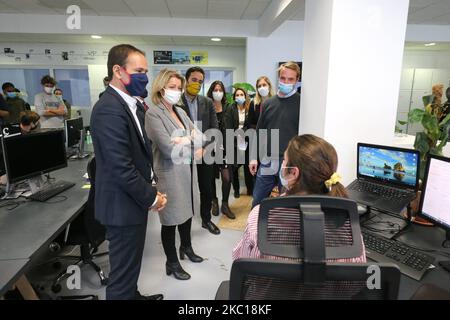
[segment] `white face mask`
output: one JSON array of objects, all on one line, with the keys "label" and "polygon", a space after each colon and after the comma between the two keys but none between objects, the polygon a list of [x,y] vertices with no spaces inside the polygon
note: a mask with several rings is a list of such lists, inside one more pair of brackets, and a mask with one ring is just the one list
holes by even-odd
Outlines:
[{"label": "white face mask", "polygon": [[283,176],[283,171],[295,168],[296,167],[286,167],[282,165],[279,174],[279,178],[282,185],[284,187],[287,189],[291,188],[290,187],[290,185],[289,185],[291,180],[290,179],[286,179],[284,175]]},{"label": "white face mask", "polygon": [[54,89],[54,87],[44,87],[44,91],[48,94],[52,94]]},{"label": "white face mask", "polygon": [[179,101],[181,97],[182,93],[181,91],[177,90],[164,89],[164,93],[163,97],[166,102],[171,105],[177,104]]},{"label": "white face mask", "polygon": [[263,97],[264,97],[268,96],[269,92],[269,88],[267,86],[263,86],[259,88],[258,89],[258,93]]},{"label": "white face mask", "polygon": [[220,91],[213,91],[212,94],[214,101],[218,101],[218,102],[222,100],[224,93]]}]

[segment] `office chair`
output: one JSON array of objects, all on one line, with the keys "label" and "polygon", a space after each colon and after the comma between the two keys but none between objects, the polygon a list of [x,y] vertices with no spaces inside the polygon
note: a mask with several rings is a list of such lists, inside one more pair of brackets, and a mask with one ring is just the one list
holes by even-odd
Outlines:
[{"label": "office chair", "polygon": [[[68,232],[66,241],[63,244],[73,246],[80,245],[81,256],[63,256],[58,258],[65,259],[76,260],[76,264],[88,264],[96,271],[100,279],[102,285],[107,285],[107,279],[103,271],[92,259],[109,254],[107,252],[96,254],[99,246],[105,241],[106,233],[106,228],[95,219],[94,209],[95,211],[95,177],[96,167],[95,156],[89,160],[87,167],[87,171],[91,185],[88,199],[83,210],[68,227]],[[64,279],[69,276],[64,269],[54,280],[51,290],[56,293],[61,290],[60,282]]]},{"label": "office chair", "polygon": [[[391,264],[349,263],[325,262],[331,259],[355,258],[362,255],[362,240],[356,202],[340,198],[308,196],[304,197],[290,196],[263,200],[260,206],[258,225],[258,246],[264,259],[239,259],[233,262],[229,282],[223,282],[217,291],[216,299],[246,300],[307,299],[397,299],[400,277],[400,272],[397,266]],[[372,274],[380,276],[377,278],[371,278]]]}]

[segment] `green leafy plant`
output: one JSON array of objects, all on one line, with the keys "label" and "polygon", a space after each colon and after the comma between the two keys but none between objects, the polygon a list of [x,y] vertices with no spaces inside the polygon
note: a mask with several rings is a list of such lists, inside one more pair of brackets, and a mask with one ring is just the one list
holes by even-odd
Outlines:
[{"label": "green leafy plant", "polygon": [[424,131],[416,133],[414,148],[420,151],[421,157],[421,167],[420,178],[423,179],[424,175],[426,162],[429,154],[442,155],[443,147],[447,144],[449,136],[448,133],[450,122],[450,114],[440,120],[441,111],[438,109],[443,107],[439,105],[433,105],[434,97],[433,95],[423,96],[424,109],[417,108],[410,111],[408,117],[410,123],[421,123]]},{"label": "green leafy plant", "polygon": [[401,129],[398,125],[402,126],[403,126],[409,122],[405,121],[398,120],[397,123],[399,124],[397,125],[395,127],[395,132],[402,133],[403,133],[403,129]]},{"label": "green leafy plant", "polygon": [[[247,83],[237,83],[233,84],[234,91],[235,90],[239,88],[244,89],[250,97],[253,97],[255,95],[256,91],[256,90],[251,84]],[[233,97],[233,93],[227,93],[227,102],[230,104],[234,103]]]}]

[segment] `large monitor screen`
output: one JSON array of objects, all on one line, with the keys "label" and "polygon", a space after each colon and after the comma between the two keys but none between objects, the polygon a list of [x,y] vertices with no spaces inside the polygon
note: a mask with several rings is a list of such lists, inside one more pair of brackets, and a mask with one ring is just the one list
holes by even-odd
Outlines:
[{"label": "large monitor screen", "polygon": [[362,177],[371,178],[381,182],[387,182],[407,187],[416,188],[418,185],[419,163],[420,163],[418,151],[384,146],[378,146],[359,143],[358,146],[358,177]]},{"label": "large monitor screen", "polygon": [[3,153],[8,180],[11,183],[17,182],[26,179],[45,173],[62,168],[67,166],[66,152],[64,144],[64,130],[53,130],[43,132],[7,137],[2,139],[3,149]]},{"label": "large monitor screen", "polygon": [[432,156],[431,155],[429,161],[425,175],[425,180],[420,209],[421,215],[443,226],[448,229],[450,229],[450,158],[447,158]]}]

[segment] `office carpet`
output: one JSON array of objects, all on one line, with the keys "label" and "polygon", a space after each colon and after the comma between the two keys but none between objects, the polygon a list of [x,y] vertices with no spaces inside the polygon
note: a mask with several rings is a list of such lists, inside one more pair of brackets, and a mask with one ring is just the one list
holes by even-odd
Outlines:
[{"label": "office carpet", "polygon": [[241,195],[240,198],[234,200],[230,202],[230,207],[231,211],[236,215],[236,219],[230,219],[221,213],[219,214],[221,215],[219,223],[217,224],[220,229],[228,229],[242,231],[244,230],[247,222],[248,215],[251,211],[252,197],[245,195]]}]

